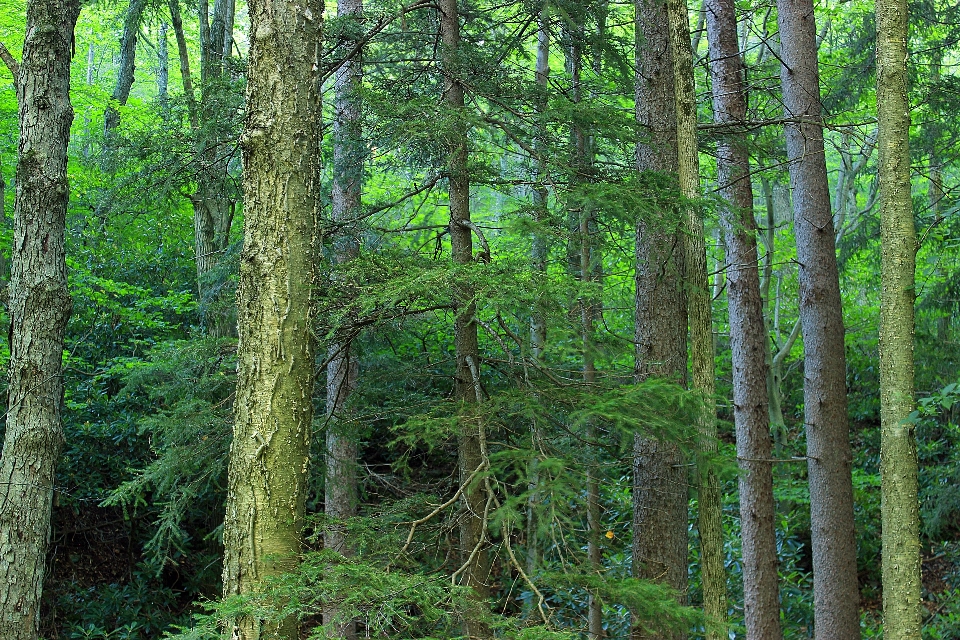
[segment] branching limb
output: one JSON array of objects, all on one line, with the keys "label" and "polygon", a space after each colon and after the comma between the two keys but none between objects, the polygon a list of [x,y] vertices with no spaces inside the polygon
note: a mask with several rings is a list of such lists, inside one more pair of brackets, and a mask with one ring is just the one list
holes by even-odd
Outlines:
[{"label": "branching limb", "polygon": [[19,79],[19,64],[18,62],[2,42],[0,42],[0,58],[13,76],[15,81]]},{"label": "branching limb", "polygon": [[455,494],[448,500],[434,509],[430,514],[419,519],[405,524],[410,524],[411,528],[409,532],[405,543],[398,555],[405,553],[411,544],[415,531],[418,526],[427,522],[457,501],[464,491],[470,484],[479,472],[486,466],[485,462],[478,466],[458,488]]}]

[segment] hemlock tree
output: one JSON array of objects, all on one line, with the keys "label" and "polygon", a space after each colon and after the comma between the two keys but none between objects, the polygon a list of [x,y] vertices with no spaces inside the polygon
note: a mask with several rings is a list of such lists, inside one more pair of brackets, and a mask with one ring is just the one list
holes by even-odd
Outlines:
[{"label": "hemlock tree", "polygon": [[6,640],[33,640],[38,634],[40,602],[46,567],[55,471],[64,443],[61,416],[63,398],[62,359],[66,326],[72,309],[65,260],[65,219],[70,190],[67,179],[67,149],[74,112],[70,100],[70,67],[74,29],[80,10],[80,0],[32,0],[27,3],[26,35],[21,63],[0,43],[0,56],[12,74],[18,103],[19,137],[11,276],[9,288],[10,354],[6,423],[0,468],[0,636]]},{"label": "hemlock tree", "polygon": [[851,470],[852,464],[847,409],[843,322],[835,244],[834,226],[826,170],[813,0],[778,0],[777,7],[781,47],[781,80],[786,118],[786,143],[794,212],[794,229],[799,267],[800,311],[804,348],[804,419],[806,428],[811,517],[811,542],[813,563],[815,632],[818,637],[853,639],[860,637],[858,604],[859,600]]},{"label": "hemlock tree", "polygon": [[[453,262],[462,268],[474,262],[470,199],[470,183],[466,124],[463,119],[465,89],[459,78],[460,52],[460,26],[457,0],[443,0],[438,4],[443,82],[443,101],[447,110],[446,139],[450,243]],[[483,419],[462,418],[458,436],[458,462],[460,482],[465,487],[462,493],[463,513],[460,518],[459,542],[461,583],[470,587],[474,595],[473,607],[464,614],[463,631],[468,638],[492,638],[492,633],[483,621],[480,609],[489,594],[489,577],[491,569],[486,532],[489,503],[482,474],[488,467]],[[453,283],[454,323],[454,344],[456,363],[454,396],[460,403],[482,402],[478,332],[473,288],[462,275]]]},{"label": "hemlock tree", "polygon": [[[238,299],[239,320],[238,373],[233,441],[231,446],[224,537],[224,595],[256,593],[267,578],[297,568],[304,519],[314,371],[314,348],[311,331],[317,252],[317,227],[320,199],[320,46],[322,1],[254,0],[249,5],[251,42],[248,78],[247,113],[243,136],[245,224]],[[297,639],[297,620],[289,619],[267,625],[256,619],[244,618],[236,621],[230,633],[245,640],[267,637]]]},{"label": "hemlock tree", "polygon": [[921,628],[921,588],[917,451],[913,424],[908,419],[914,408],[914,324],[916,235],[911,195],[909,142],[910,108],[907,96],[907,3],[903,0],[877,0],[877,83],[879,168],[881,211],[881,282],[880,361],[883,627],[886,640],[919,640]]},{"label": "hemlock tree", "polygon": [[[333,261],[340,265],[357,257],[359,245],[355,229],[360,213],[365,147],[362,139],[360,101],[362,58],[358,51],[342,63],[336,72],[335,81],[333,136],[333,176],[331,198],[331,221],[341,228],[334,242]],[[325,494],[324,507],[326,515],[339,521],[357,515],[358,485],[357,475],[358,451],[356,435],[350,431],[346,409],[350,396],[358,384],[359,362],[348,337],[332,341],[328,348],[326,407],[327,417]],[[340,620],[336,607],[329,607],[324,614],[324,623],[333,629],[337,637],[349,640],[356,638],[356,626],[354,622]],[[349,556],[352,552],[343,525],[336,521],[324,534],[324,546]],[[361,0],[341,0],[337,6],[338,16],[360,20],[363,7]],[[342,48],[349,52],[359,47],[356,37],[347,37]],[[353,34],[358,26],[352,24],[349,32]]]},{"label": "hemlock tree", "polygon": [[724,201],[720,214],[726,244],[729,319],[733,374],[733,406],[738,462],[743,564],[745,627],[750,640],[772,640],[781,637],[778,584],[778,569],[767,389],[766,337],[761,298],[752,191],[746,135],[735,130],[746,120],[745,70],[738,43],[734,0],[705,0],[714,118],[717,124],[729,124],[733,130],[717,141],[718,184]]},{"label": "hemlock tree", "polygon": [[[706,405],[700,429],[702,436],[698,446],[701,457],[698,466],[698,523],[704,612],[717,627],[707,630],[708,640],[719,640],[726,637],[727,600],[722,517],[722,500],[719,480],[708,459],[717,454],[715,387],[715,355],[710,290],[707,269],[704,225],[702,208],[688,201],[684,207],[685,220],[684,245],[684,279],[688,296],[688,307],[692,379],[693,387],[702,393]],[[697,115],[688,8],[685,0],[669,0],[666,7],[669,14],[677,119],[678,172],[681,195],[690,201],[700,198],[700,173],[696,126]]]},{"label": "hemlock tree", "polygon": [[[635,117],[646,135],[636,146],[637,169],[641,172],[641,181],[654,183],[646,188],[656,211],[643,212],[635,226],[635,380],[640,382],[654,376],[682,383],[686,372],[686,319],[682,286],[683,258],[680,221],[675,206],[659,193],[663,180],[675,180],[677,175],[677,124],[672,60],[665,3],[659,0],[638,0],[635,5],[636,34]],[[679,446],[674,442],[637,434],[634,441],[633,480],[633,572],[636,577],[657,581],[676,589],[681,600],[685,598],[687,578],[687,478]],[[631,630],[631,640],[640,640],[651,637],[640,624]]]}]

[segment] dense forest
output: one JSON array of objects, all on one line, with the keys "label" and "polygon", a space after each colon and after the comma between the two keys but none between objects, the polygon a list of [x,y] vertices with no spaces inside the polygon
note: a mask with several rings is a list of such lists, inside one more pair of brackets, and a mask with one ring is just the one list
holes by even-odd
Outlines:
[{"label": "dense forest", "polygon": [[960,11],[951,0],[692,0],[400,0],[212,0],[2,0],[0,21],[0,336],[4,410],[0,459],[0,640],[177,638],[573,640],[960,639]]}]

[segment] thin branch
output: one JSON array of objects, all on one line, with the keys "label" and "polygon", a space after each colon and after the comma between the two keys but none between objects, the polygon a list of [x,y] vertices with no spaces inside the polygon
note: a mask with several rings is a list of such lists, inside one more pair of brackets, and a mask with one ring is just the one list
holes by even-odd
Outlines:
[{"label": "thin branch", "polygon": [[4,44],[0,41],[0,57],[13,76],[16,82],[19,78],[19,63],[9,51]]}]

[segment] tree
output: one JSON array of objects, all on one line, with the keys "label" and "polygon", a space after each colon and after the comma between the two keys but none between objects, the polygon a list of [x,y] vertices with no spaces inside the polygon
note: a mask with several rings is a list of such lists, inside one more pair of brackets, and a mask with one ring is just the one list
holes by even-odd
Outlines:
[{"label": "tree", "polygon": [[[439,18],[444,96],[444,103],[449,119],[445,133],[448,189],[450,246],[453,262],[462,269],[474,263],[473,232],[475,225],[471,222],[467,132],[464,117],[464,87],[459,78],[461,72],[459,11],[457,0],[442,0],[439,6]],[[475,595],[476,607],[464,615],[464,634],[469,638],[489,638],[492,634],[483,621],[479,609],[489,593],[490,564],[486,531],[489,506],[487,481],[482,475],[488,467],[484,426],[482,420],[463,416],[458,436],[458,464],[460,481],[466,488],[462,491],[464,511],[460,524],[460,545],[462,584],[469,586]],[[456,366],[454,395],[458,402],[467,405],[482,402],[476,302],[466,272],[462,271],[454,284],[454,343]]]},{"label": "tree", "polygon": [[781,47],[781,81],[786,118],[786,138],[794,211],[794,229],[799,267],[800,309],[804,349],[804,418],[806,426],[814,584],[814,611],[816,635],[831,638],[859,638],[858,589],[851,467],[852,463],[847,412],[844,331],[835,246],[834,228],[826,170],[814,12],[812,0],[777,0]]},{"label": "tree", "polygon": [[739,478],[744,590],[744,613],[748,639],[765,640],[781,637],[779,604],[777,548],[767,393],[766,335],[761,298],[752,191],[746,135],[735,131],[746,121],[747,109],[744,68],[737,37],[735,6],[733,0],[708,0],[705,5],[707,34],[709,46],[714,118],[716,123],[729,125],[734,132],[721,137],[717,144],[718,183],[724,200],[720,215],[725,237],[726,259],[731,266],[727,269],[727,291],[733,376],[733,409],[736,432],[737,460],[741,473]]},{"label": "tree", "polygon": [[[657,188],[675,189],[677,172],[677,123],[672,61],[665,3],[655,0],[639,0],[636,4],[636,118],[646,136],[636,145],[637,166],[642,180],[649,181],[648,193],[653,208],[638,219],[635,230],[636,295],[635,300],[635,378],[639,382],[654,376],[681,383],[685,382],[686,362],[686,317],[682,287],[683,259],[680,222],[677,210]],[[687,500],[686,473],[678,444],[666,440],[637,434],[634,443],[633,494],[633,570],[635,576],[660,582],[676,589],[681,602],[685,596],[687,555]],[[635,640],[650,637],[641,626],[635,626],[630,636]]]},{"label": "tree", "polygon": [[698,519],[704,611],[716,628],[707,630],[708,640],[718,640],[726,635],[724,627],[727,617],[727,600],[722,518],[722,501],[720,483],[708,458],[717,454],[715,351],[710,290],[707,269],[704,225],[702,209],[691,202],[701,198],[699,156],[697,144],[697,114],[688,8],[685,0],[669,0],[666,5],[669,12],[677,120],[678,171],[681,195],[690,202],[684,203],[685,227],[683,236],[684,248],[684,279],[687,291],[693,387],[701,392],[706,403],[698,448],[702,458],[698,463]]},{"label": "tree", "polygon": [[907,90],[908,31],[906,2],[899,0],[877,0],[877,90],[881,236],[880,395],[881,403],[882,557],[884,637],[890,640],[918,640],[921,636],[921,557],[917,454],[914,427],[910,414],[914,409],[914,328],[915,278],[917,243],[911,194],[909,141],[910,111]]},{"label": "tree", "polygon": [[65,259],[65,218],[70,191],[67,175],[67,148],[74,114],[70,99],[70,67],[74,29],[80,10],[79,0],[32,0],[27,4],[26,37],[20,62],[0,43],[0,56],[13,76],[18,106],[19,136],[11,277],[9,286],[10,354],[6,423],[0,469],[0,637],[12,640],[32,640],[37,638],[54,488],[54,474],[64,443],[61,414],[64,391],[62,361],[66,325],[72,309]]},{"label": "tree", "polygon": [[[251,43],[248,77],[247,114],[243,133],[245,225],[238,298],[239,318],[238,373],[233,441],[231,446],[224,531],[224,592],[226,596],[255,594],[269,577],[294,570],[298,565],[305,508],[314,380],[314,345],[311,333],[318,241],[320,112],[319,75],[322,4],[319,0],[304,3],[285,0],[256,0],[250,4]],[[286,619],[273,628],[264,628],[260,620],[247,617],[237,621],[231,633],[246,640],[263,637],[298,638],[296,619]]]},{"label": "tree", "polygon": [[[357,476],[358,450],[356,434],[346,430],[350,423],[347,404],[358,383],[359,362],[348,336],[329,343],[328,353],[326,403],[327,423],[326,445],[325,514],[338,521],[325,532],[324,546],[346,555],[352,553],[342,521],[357,514],[358,484]],[[333,180],[331,197],[332,223],[340,227],[334,249],[333,262],[342,264],[356,258],[359,248],[356,227],[360,218],[361,193],[363,178],[363,166],[366,150],[362,139],[360,97],[362,74],[362,59],[357,36],[345,38],[342,49],[352,52],[337,70],[335,80],[333,143]],[[356,638],[356,623],[339,621],[336,608],[332,607],[325,614],[324,624],[335,625],[337,635],[345,640]],[[338,17],[359,20],[363,10],[362,0],[341,0],[337,5]],[[349,33],[355,33],[359,24],[349,25]]]}]

